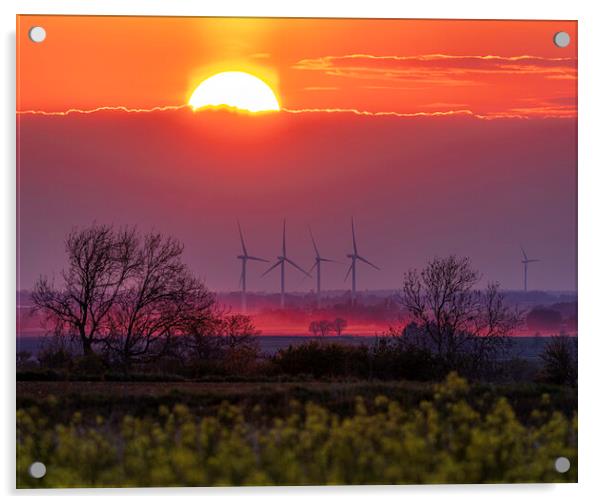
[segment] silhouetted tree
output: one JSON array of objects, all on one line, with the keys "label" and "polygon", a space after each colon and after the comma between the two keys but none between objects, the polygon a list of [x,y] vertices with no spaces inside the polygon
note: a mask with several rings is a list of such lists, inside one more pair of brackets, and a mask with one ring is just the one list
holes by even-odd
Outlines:
[{"label": "silhouetted tree", "polygon": [[332,325],[333,329],[340,338],[342,332],[346,329],[348,325],[347,320],[341,318],[337,318],[333,321]]},{"label": "silhouetted tree", "polygon": [[230,372],[239,373],[244,373],[250,370],[251,366],[255,363],[259,352],[259,342],[258,337],[260,333],[255,327],[250,317],[243,314],[231,314],[220,317],[220,321],[217,325],[218,332],[217,335],[221,341],[221,345],[223,349],[223,363],[226,370]]},{"label": "silhouetted tree", "polygon": [[182,261],[183,245],[172,238],[154,232],[144,237],[140,244],[137,254],[139,258],[137,267],[122,290],[116,298],[114,306],[107,316],[108,335],[104,340],[110,352],[126,370],[133,364],[150,362],[166,355],[170,351],[174,336],[183,335],[193,321],[197,324],[207,320],[214,305],[214,297],[200,280],[194,277],[188,268]]},{"label": "silhouetted tree", "polygon": [[308,328],[309,332],[313,334],[316,338],[320,333],[320,328],[319,321],[311,321]]},{"label": "silhouetted tree", "polygon": [[316,336],[326,337],[331,331],[335,330],[333,322],[322,319],[324,320],[312,321],[309,326],[309,331]]},{"label": "silhouetted tree", "polygon": [[321,320],[318,322],[319,332],[321,337],[326,337],[333,329],[333,324],[331,321],[327,320]]},{"label": "silhouetted tree", "polygon": [[87,228],[70,232],[66,239],[67,267],[63,272],[61,285],[57,287],[44,276],[39,279],[32,294],[35,309],[41,311],[57,336],[69,336],[80,342],[84,356],[92,357],[101,342],[110,359],[128,369],[132,364],[148,362],[163,356],[170,350],[174,337],[184,333],[192,327],[198,327],[213,319],[214,297],[200,280],[194,277],[182,260],[183,247],[178,241],[157,233],[140,236],[133,227],[117,230],[110,226],[94,224]]},{"label": "silhouetted tree", "polygon": [[259,342],[258,337],[260,333],[255,327],[250,317],[243,314],[228,314],[216,309],[211,312],[202,323],[192,323],[187,330],[187,336],[183,339],[185,343],[185,352],[188,362],[198,371],[208,367],[212,370],[220,369],[230,372],[243,373],[249,370],[258,357],[259,351]]},{"label": "silhouetted tree", "polygon": [[38,279],[31,295],[35,310],[40,311],[55,334],[66,334],[78,340],[85,355],[94,354],[93,346],[101,340],[106,333],[106,319],[126,283],[135,273],[141,264],[138,249],[138,240],[134,229],[116,230],[110,226],[95,224],[87,228],[71,230],[66,239],[67,267],[61,274],[61,285],[57,286],[45,276]]},{"label": "silhouetted tree", "polygon": [[437,357],[444,359],[450,367],[456,367],[468,358],[472,366],[479,366],[498,352],[513,329],[519,325],[521,318],[519,313],[508,308],[505,304],[497,283],[490,283],[483,292],[475,287],[482,276],[471,266],[469,258],[460,258],[453,255],[445,258],[435,258],[421,271],[411,270],[405,276],[400,301],[416,324],[415,336],[427,344]]}]

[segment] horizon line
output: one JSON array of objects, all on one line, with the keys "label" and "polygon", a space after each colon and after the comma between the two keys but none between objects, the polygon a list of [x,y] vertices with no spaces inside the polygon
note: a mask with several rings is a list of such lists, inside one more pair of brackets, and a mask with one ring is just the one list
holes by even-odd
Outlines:
[{"label": "horizon line", "polygon": [[56,111],[50,111],[38,109],[16,110],[16,115],[67,116],[75,114],[88,115],[103,112],[120,112],[140,114],[158,112],[178,111],[188,109],[194,114],[210,111],[226,111],[240,113],[247,116],[274,114],[281,112],[292,114],[315,114],[319,113],[334,114],[349,114],[368,117],[394,117],[407,118],[430,117],[444,117],[457,116],[470,117],[481,120],[510,119],[528,120],[533,119],[572,119],[577,118],[577,111],[536,114],[520,113],[512,111],[504,112],[496,112],[488,114],[479,114],[468,108],[437,111],[402,112],[392,111],[374,111],[351,108],[306,108],[292,109],[283,107],[278,111],[266,111],[254,113],[226,106],[208,107],[194,110],[187,104],[173,105],[156,106],[148,108],[136,107],[130,107],[123,105],[105,105],[90,109],[72,108]]}]

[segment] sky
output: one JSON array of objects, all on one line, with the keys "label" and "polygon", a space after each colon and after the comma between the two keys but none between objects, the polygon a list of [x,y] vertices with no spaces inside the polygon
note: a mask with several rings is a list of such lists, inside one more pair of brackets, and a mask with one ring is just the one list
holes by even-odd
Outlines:
[{"label": "sky", "polygon": [[[185,244],[186,260],[213,290],[236,290],[240,273],[236,219],[240,219],[250,253],[272,260],[279,252],[283,219],[287,218],[288,248],[291,258],[309,269],[314,254],[308,232],[311,225],[322,255],[345,262],[351,247],[350,217],[355,217],[359,251],[382,269],[358,268],[358,289],[398,288],[405,270],[422,267],[433,256],[453,253],[470,256],[487,280],[497,280],[508,290],[522,287],[521,247],[542,262],[531,265],[529,278],[532,289],[567,290],[576,289],[577,135],[577,26],[575,22],[537,21],[353,20],[23,16],[18,17],[17,72],[19,288],[29,289],[40,274],[57,275],[64,263],[63,237],[70,229],[97,221],[173,234]],[[252,73],[266,82],[278,96],[282,111],[266,114],[246,114],[223,110],[190,110],[186,102],[200,81],[219,72],[235,70]],[[277,273],[260,279],[261,268],[251,265],[249,289],[275,291],[280,287]],[[346,289],[344,263],[323,270],[323,289]],[[48,38],[39,45],[27,40],[27,31],[34,25],[44,26]],[[310,290],[314,283],[291,272],[289,290]],[[572,44],[558,49],[551,40],[557,31],[569,32]]]}]

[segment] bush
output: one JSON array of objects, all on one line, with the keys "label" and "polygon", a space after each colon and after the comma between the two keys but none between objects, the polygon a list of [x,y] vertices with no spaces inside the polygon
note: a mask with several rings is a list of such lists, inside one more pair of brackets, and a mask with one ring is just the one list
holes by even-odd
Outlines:
[{"label": "bush", "polygon": [[385,380],[400,379],[422,381],[439,380],[445,375],[443,362],[435,357],[429,350],[405,342],[403,338],[385,337],[378,338],[371,349],[370,355],[371,359],[371,377]]},{"label": "bush", "polygon": [[72,353],[66,349],[62,348],[43,348],[39,353],[37,357],[40,366],[44,368],[63,370],[72,368],[74,361],[74,357]]},{"label": "bush", "polygon": [[577,337],[555,336],[547,342],[540,357],[543,362],[543,380],[547,382],[562,385],[577,386],[577,380],[578,367],[577,356]]},{"label": "bush", "polygon": [[406,343],[402,338],[384,337],[379,339],[370,347],[363,345],[356,346],[324,341],[312,341],[281,350],[271,359],[272,373],[294,375],[306,374],[318,379],[329,378],[346,378],[392,380],[404,379],[421,381],[438,380],[445,376],[445,366],[441,359],[435,358],[429,350]]},{"label": "bush", "polygon": [[369,362],[368,349],[365,345],[359,346],[346,345],[321,341],[312,341],[295,346],[292,345],[285,349],[278,351],[272,359],[274,369],[277,374],[288,374],[292,375],[309,374],[316,378],[348,376],[367,377],[369,369]]},{"label": "bush", "polygon": [[74,361],[73,372],[78,375],[101,376],[107,371],[107,366],[102,357],[96,354],[91,354],[89,355],[84,355],[77,357]]}]

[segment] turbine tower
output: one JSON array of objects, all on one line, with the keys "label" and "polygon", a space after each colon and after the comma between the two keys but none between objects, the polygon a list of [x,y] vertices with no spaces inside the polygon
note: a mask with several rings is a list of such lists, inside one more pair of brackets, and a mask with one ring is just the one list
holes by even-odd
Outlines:
[{"label": "turbine tower", "polygon": [[246,275],[247,265],[247,261],[252,260],[250,261],[270,262],[266,260],[258,257],[252,256],[248,254],[243,235],[241,227],[239,222],[237,221],[240,239],[242,250],[242,254],[236,257],[242,262],[242,268],[240,280],[241,292],[241,308],[243,312],[247,312]]},{"label": "turbine tower", "polygon": [[528,288],[528,264],[534,262],[540,262],[540,259],[529,259],[523,247],[521,247],[523,258],[521,262],[522,262],[524,269],[524,291],[527,292]]},{"label": "turbine tower", "polygon": [[337,262],[333,260],[321,257],[314,237],[310,226],[309,230],[311,238],[315,252],[315,259],[314,263],[312,267],[309,271],[311,273],[316,268],[317,282],[317,305],[319,309],[321,302],[321,262]]},{"label": "turbine tower", "polygon": [[287,262],[289,264],[310,278],[311,275],[290,259],[288,257],[286,251],[286,220],[284,220],[283,225],[282,250],[282,254],[276,257],[276,261],[270,268],[263,273],[262,277],[267,275],[271,271],[280,265],[281,289],[281,293],[280,304],[281,308],[284,308],[285,302],[285,266]]},{"label": "turbine tower", "polygon": [[347,257],[351,259],[351,263],[345,277],[346,281],[350,273],[352,274],[352,302],[355,303],[356,297],[356,264],[357,260],[369,265],[377,270],[381,270],[377,266],[358,254],[355,232],[354,220],[353,217],[351,221],[352,225],[352,233],[353,251],[351,254],[347,254]]}]

